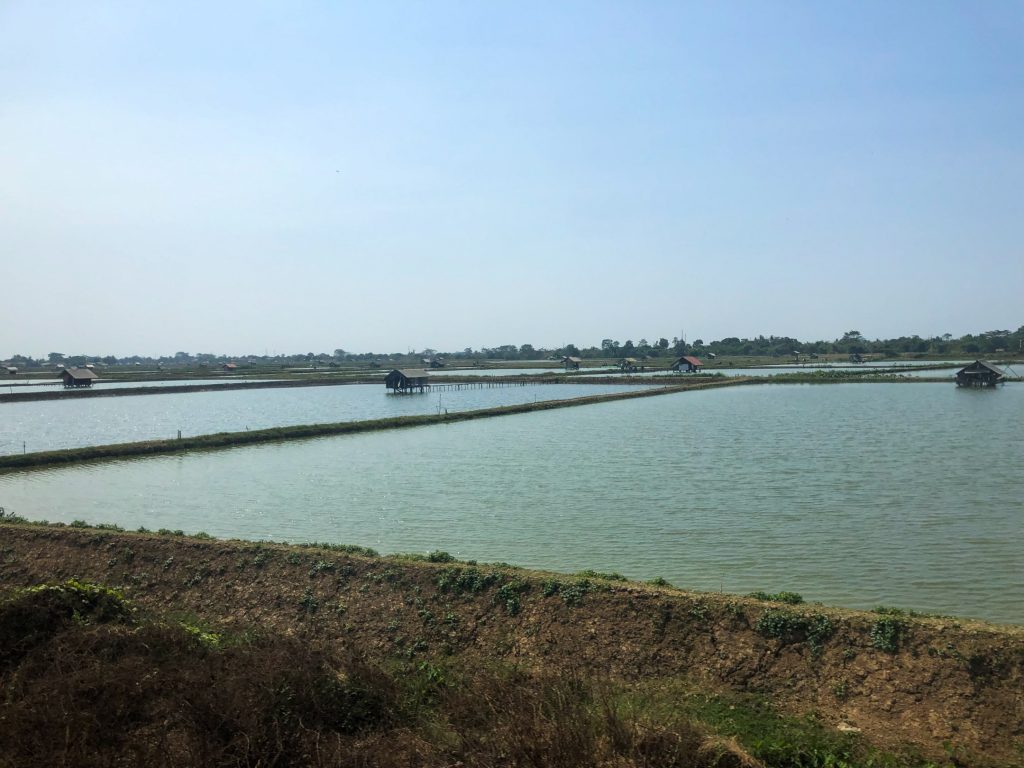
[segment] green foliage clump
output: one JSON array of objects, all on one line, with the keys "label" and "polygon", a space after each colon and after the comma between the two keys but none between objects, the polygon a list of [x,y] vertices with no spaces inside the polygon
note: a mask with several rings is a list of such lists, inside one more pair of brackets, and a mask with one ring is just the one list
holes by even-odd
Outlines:
[{"label": "green foliage clump", "polygon": [[615,572],[600,572],[588,569],[578,572],[576,575],[580,577],[601,579],[608,581],[627,581],[628,579],[622,574]]},{"label": "green foliage clump", "polygon": [[0,522],[11,524],[29,524],[30,522],[28,519],[13,513],[6,512],[4,508],[0,506]]},{"label": "green foliage clump", "polygon": [[449,563],[456,562],[456,558],[447,552],[438,550],[428,553],[426,558],[428,562],[437,563]]},{"label": "green foliage clump", "polygon": [[871,628],[870,635],[873,647],[889,653],[896,653],[899,649],[901,641],[907,629],[906,621],[894,616],[886,616],[875,621]]},{"label": "green foliage clump", "polygon": [[336,567],[335,563],[331,561],[325,561],[321,560],[313,563],[310,568],[309,572],[309,576],[312,577],[322,573],[329,573],[334,571]]},{"label": "green foliage clump", "polygon": [[338,544],[322,542],[304,542],[293,545],[299,547],[321,549],[374,558],[379,557],[378,551],[371,548],[357,545],[345,544]]},{"label": "green foliage clump", "polygon": [[656,577],[645,582],[650,585],[664,587],[672,587],[672,584],[662,577]]},{"label": "green foliage clump", "polygon": [[512,579],[498,588],[495,599],[499,602],[503,603],[508,614],[513,616],[518,614],[521,609],[521,596],[529,590],[529,584],[519,579]]},{"label": "green foliage clump", "polygon": [[299,603],[301,610],[309,614],[315,613],[319,608],[319,602],[310,588],[307,588]]},{"label": "green foliage clump", "polygon": [[576,607],[582,604],[587,593],[595,591],[599,588],[587,579],[581,579],[577,581],[569,581],[547,580],[542,584],[542,594],[546,597],[560,595],[567,606]]},{"label": "green foliage clump", "polygon": [[767,608],[755,623],[754,629],[763,636],[776,639],[783,643],[807,642],[814,656],[818,656],[825,644],[835,631],[834,625],[829,617],[823,614],[800,614],[784,609]]},{"label": "green foliage clump", "polygon": [[437,586],[443,592],[449,592],[457,594],[469,593],[474,594],[486,591],[500,580],[500,574],[496,571],[483,572],[473,567],[466,568],[454,567],[442,569],[437,579]]},{"label": "green foliage clump", "polygon": [[748,597],[763,601],[778,602],[793,605],[800,604],[804,602],[803,596],[798,593],[789,591],[784,591],[777,593],[769,593],[762,591],[755,591],[747,595]]}]

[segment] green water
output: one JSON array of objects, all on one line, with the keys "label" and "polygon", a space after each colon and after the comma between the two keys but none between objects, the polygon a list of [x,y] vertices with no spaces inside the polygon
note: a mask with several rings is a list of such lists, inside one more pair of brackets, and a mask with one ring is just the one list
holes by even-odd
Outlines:
[{"label": "green water", "polygon": [[687,393],[440,426],[0,476],[0,506],[29,517],[203,530],[218,536],[344,542],[372,546],[384,552],[446,550],[458,556],[570,572],[590,567],[642,579],[660,576],[681,587],[730,592],[795,590],[809,600],[865,608],[883,604],[1024,625],[1024,384],[971,392],[945,384],[762,385]]}]

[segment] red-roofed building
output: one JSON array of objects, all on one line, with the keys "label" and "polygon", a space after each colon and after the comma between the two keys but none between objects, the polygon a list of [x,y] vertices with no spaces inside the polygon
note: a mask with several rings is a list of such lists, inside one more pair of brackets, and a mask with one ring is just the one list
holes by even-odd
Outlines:
[{"label": "red-roofed building", "polygon": [[678,358],[672,365],[672,370],[683,372],[698,372],[705,366],[697,357],[685,355]]}]

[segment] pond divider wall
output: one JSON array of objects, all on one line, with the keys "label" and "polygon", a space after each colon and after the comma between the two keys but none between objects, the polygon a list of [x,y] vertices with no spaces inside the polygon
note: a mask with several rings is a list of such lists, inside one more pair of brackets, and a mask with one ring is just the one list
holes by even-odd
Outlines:
[{"label": "pond divider wall", "polygon": [[0,472],[142,456],[177,453],[194,450],[217,449],[245,445],[449,423],[652,396],[695,390],[739,385],[757,381],[738,377],[670,386],[652,386],[644,390],[593,395],[561,400],[552,400],[450,413],[395,417],[360,421],[288,426],[258,430],[209,434],[187,437],[85,447],[0,456]]}]

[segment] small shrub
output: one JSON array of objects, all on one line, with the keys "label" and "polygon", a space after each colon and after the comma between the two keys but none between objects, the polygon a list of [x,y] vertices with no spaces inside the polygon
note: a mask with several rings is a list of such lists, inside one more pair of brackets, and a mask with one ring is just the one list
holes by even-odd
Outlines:
[{"label": "small shrub", "polygon": [[27,524],[30,522],[28,519],[13,513],[6,512],[3,507],[0,507],[0,522],[11,524]]},{"label": "small shrub", "polygon": [[646,583],[650,585],[664,587],[669,587],[674,586],[662,577],[657,577],[646,582]]},{"label": "small shrub", "polygon": [[886,616],[875,621],[870,632],[872,644],[877,649],[890,653],[896,653],[899,649],[902,637],[906,630],[906,623],[898,617]]},{"label": "small shrub", "polygon": [[807,642],[814,656],[819,655],[825,643],[834,634],[835,628],[828,616],[822,614],[802,615],[783,609],[768,608],[762,613],[755,624],[754,629],[763,636],[777,639],[784,643]]},{"label": "small shrub", "polygon": [[474,594],[485,591],[495,584],[499,578],[499,573],[492,571],[485,573],[476,568],[463,568],[453,567],[444,569],[439,575],[436,582],[439,589],[443,592],[451,592],[457,594],[469,593]]},{"label": "small shrub", "polygon": [[588,580],[584,579],[574,583],[562,584],[559,590],[564,602],[571,607],[576,607],[582,604],[585,595],[593,589],[591,584]]},{"label": "small shrub", "polygon": [[319,608],[319,602],[309,587],[305,591],[303,596],[300,601],[300,607],[303,612],[310,614],[317,612]]},{"label": "small shrub", "polygon": [[435,563],[448,563],[455,562],[457,559],[447,552],[438,550],[430,552],[427,556],[427,561]]},{"label": "small shrub", "polygon": [[304,542],[293,545],[298,547],[307,548],[321,549],[351,554],[360,555],[366,557],[379,557],[379,553],[374,549],[357,545],[337,544],[322,542]]},{"label": "small shrub", "polygon": [[528,591],[529,587],[527,583],[517,579],[512,579],[501,586],[497,591],[495,601],[503,603],[508,614],[513,616],[518,614],[521,609],[521,595]]},{"label": "small shrub", "polygon": [[312,577],[325,572],[329,573],[334,571],[336,566],[334,562],[321,560],[313,563],[310,568],[309,572],[309,576]]}]

